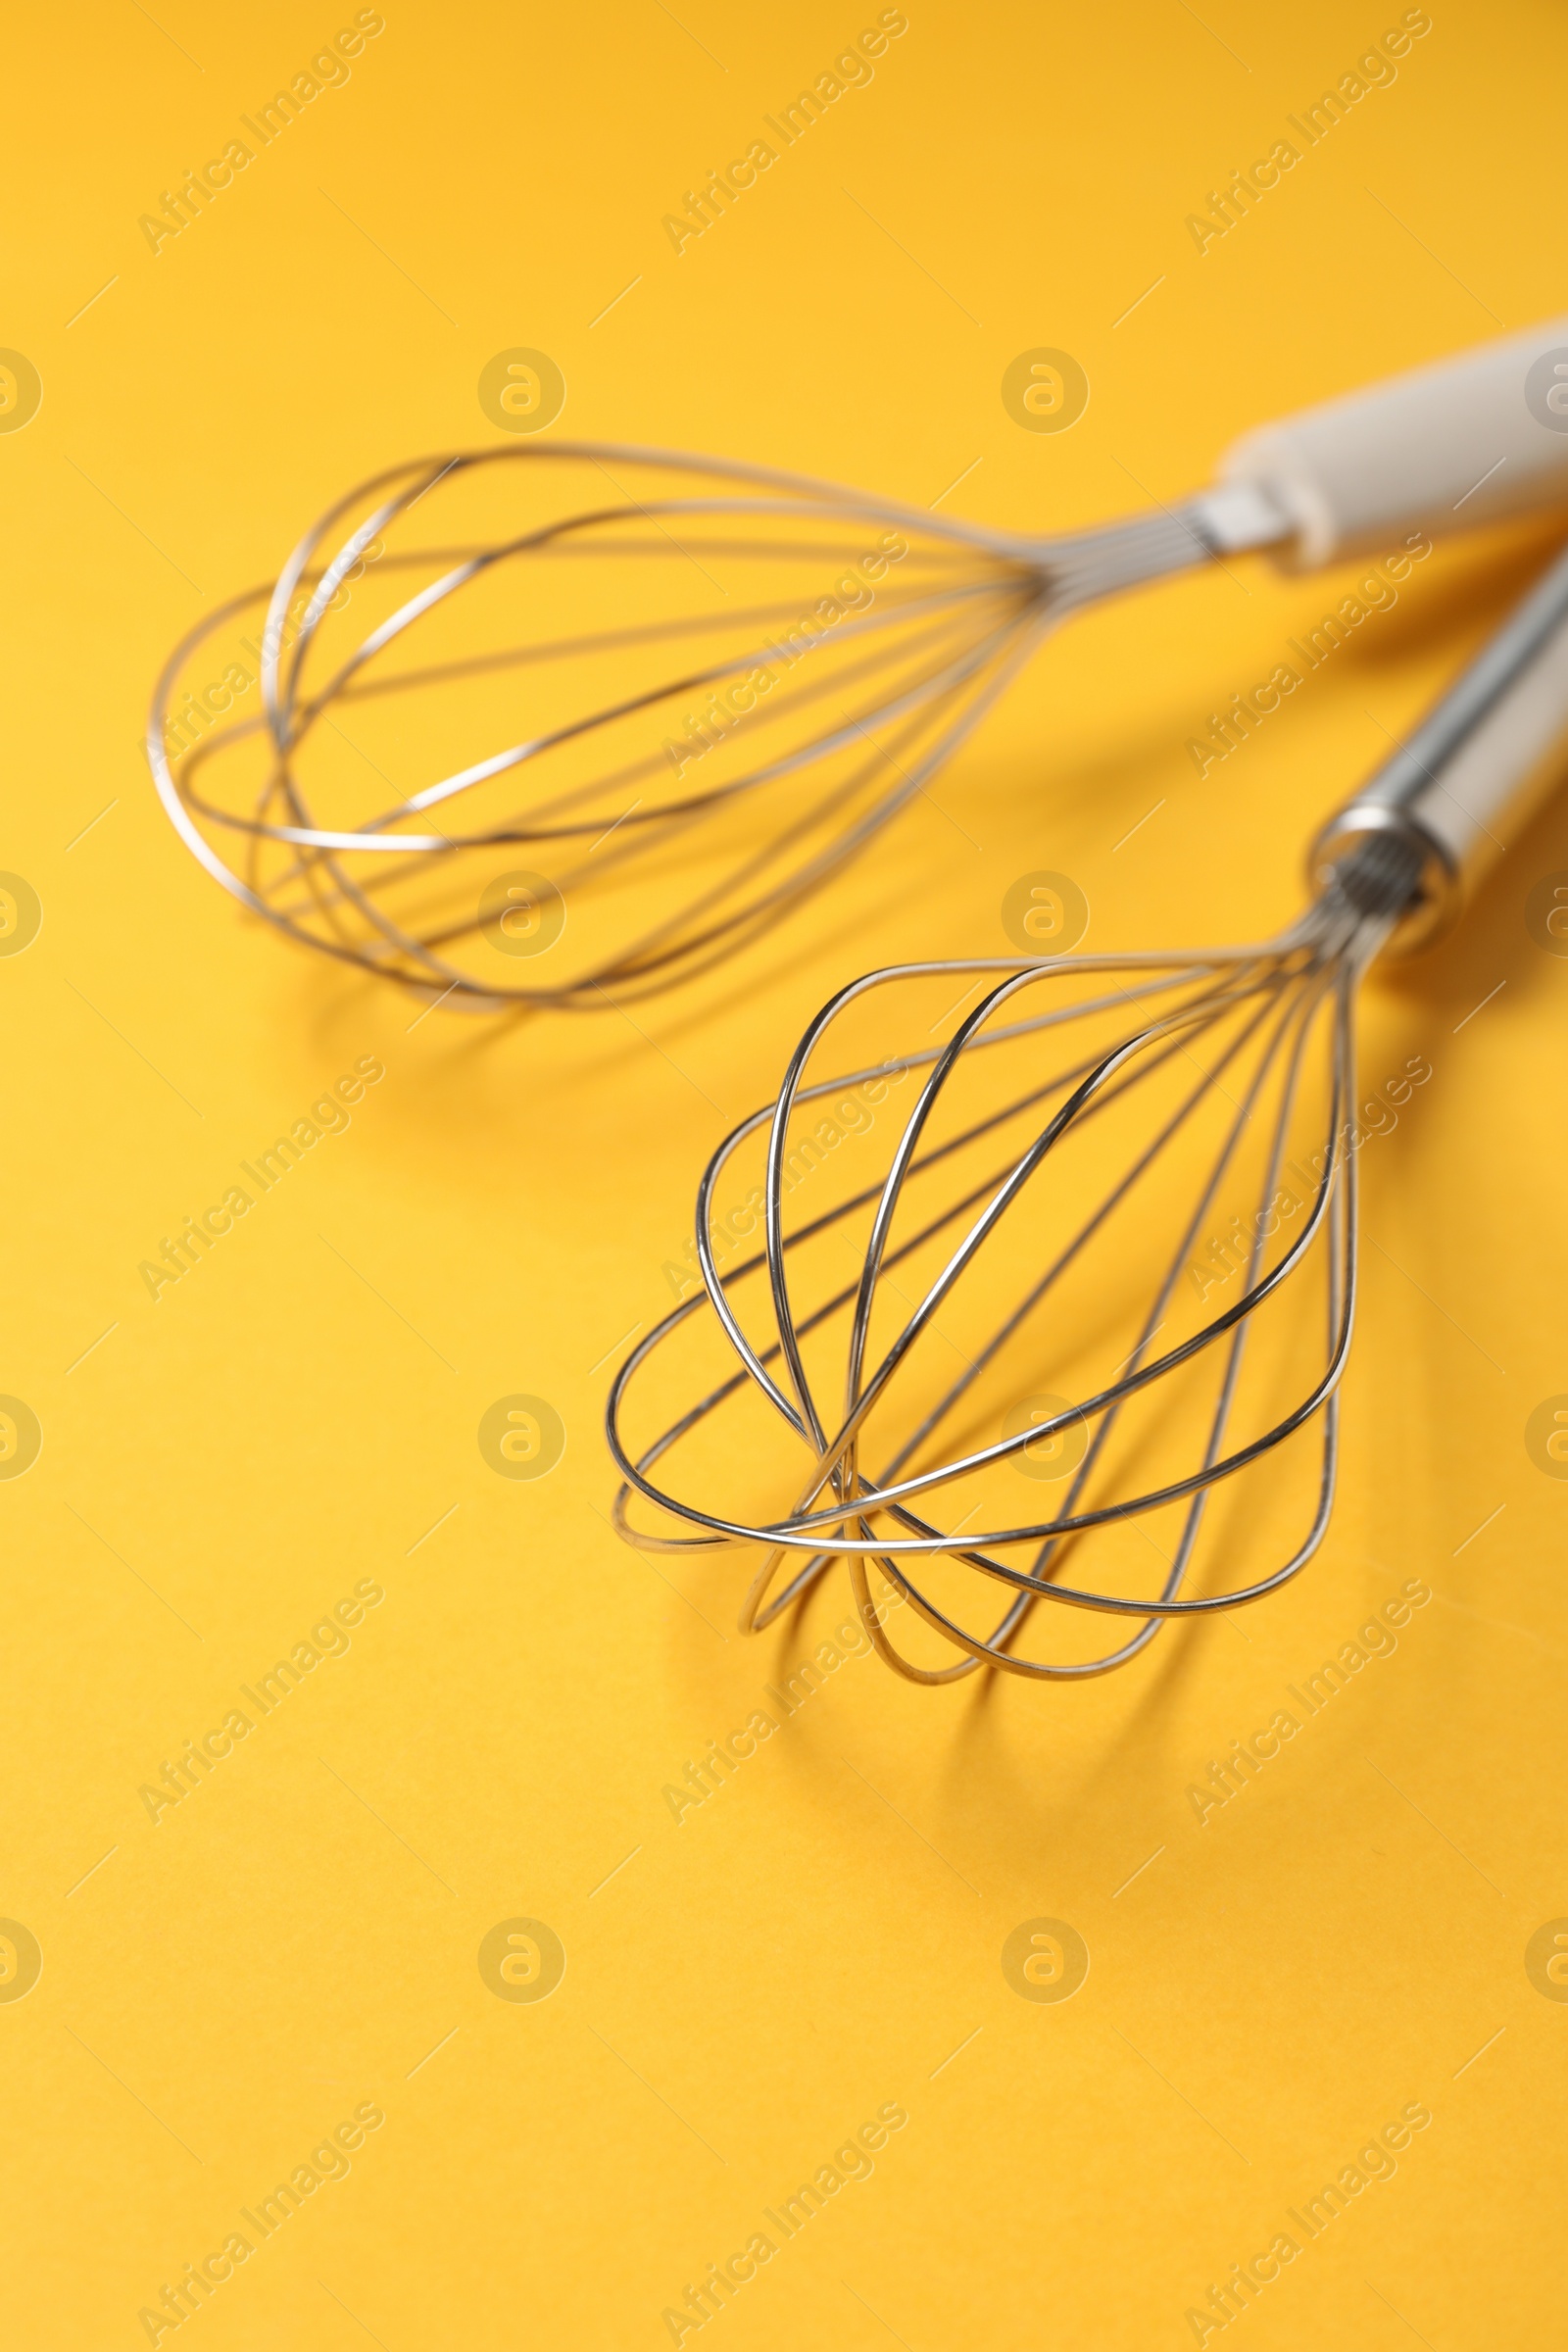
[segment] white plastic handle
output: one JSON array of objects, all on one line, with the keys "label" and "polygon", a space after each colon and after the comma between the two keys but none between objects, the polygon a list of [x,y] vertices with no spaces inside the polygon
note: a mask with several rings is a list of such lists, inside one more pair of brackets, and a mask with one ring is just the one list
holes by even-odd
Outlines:
[{"label": "white plastic handle", "polygon": [[1220,466],[1221,481],[1256,487],[1289,517],[1296,535],[1276,553],[1283,567],[1298,571],[1384,547],[1416,529],[1433,533],[1482,524],[1523,509],[1568,499],[1568,318],[1561,318],[1254,430],[1235,444]]}]

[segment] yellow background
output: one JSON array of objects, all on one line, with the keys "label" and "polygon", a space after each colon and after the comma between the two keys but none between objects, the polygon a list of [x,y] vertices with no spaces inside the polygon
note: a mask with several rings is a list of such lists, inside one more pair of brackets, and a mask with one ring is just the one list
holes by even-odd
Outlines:
[{"label": "yellow background", "polygon": [[[41,894],[42,935],[0,970],[7,1064],[4,1389],[41,1417],[42,1457],[4,1487],[7,1777],[1,1910],[39,1938],[42,1979],[0,2016],[8,2330],[19,2347],[134,2345],[139,2313],[366,2100],[386,2124],[174,2336],[220,2347],[657,2346],[664,2309],[888,2101],[910,2122],[703,2334],[745,2348],[1190,2343],[1186,2313],[1410,2101],[1435,2120],[1247,2315],[1253,2347],[1548,2342],[1560,2327],[1561,2093],[1567,2015],[1526,1978],[1528,1936],[1568,1908],[1559,1786],[1567,1492],[1526,1456],[1526,1415],[1567,1385],[1561,1051],[1568,974],[1524,930],[1530,882],[1568,863],[1568,811],[1548,812],[1444,953],[1367,998],[1368,1075],[1425,1052],[1435,1078],[1364,1165],[1369,1247],[1339,1516],[1310,1574],[1263,1610],[1175,1636],[1105,1684],[922,1691],[854,1662],[713,1800],[676,1825],[660,1791],[846,1612],[844,1581],[757,1643],[733,1634],[742,1566],[652,1564],[614,1540],[599,1416],[618,1339],[662,1310],[700,1165],[834,983],[900,954],[1004,950],[996,909],[1015,873],[1046,865],[1081,881],[1098,948],[1252,935],[1296,904],[1300,840],[1430,697],[1541,559],[1539,526],[1448,548],[1246,750],[1197,781],[1184,742],[1347,583],[1280,579],[1252,561],[1122,604],[1054,642],[936,793],[860,869],[739,968],[643,1015],[495,1025],[435,1015],[251,926],[186,857],[155,803],[138,748],[147,690],[170,644],[219,599],[272,570],[307,520],[355,478],[418,451],[493,441],[474,385],[498,349],[542,347],[569,384],[560,430],[757,455],[927,504],[973,464],[947,511],[1043,530],[1178,496],[1252,422],[1563,308],[1559,11],[1435,0],[1431,33],[1242,224],[1200,258],[1183,220],[1398,17],[1392,7],[909,5],[909,31],[715,229],[675,257],[659,221],[875,17],[837,5],[534,12],[388,0],[385,33],[193,226],[154,257],[136,223],[353,12],[93,5],[12,28],[5,343],[40,369],[42,411],[0,447],[6,524],[3,865]],[[361,1054],[388,1070],[339,1136],[155,1306],[136,1264]],[[1244,1795],[1198,1827],[1186,1788],[1412,1576],[1437,1597]],[[385,1603],[180,1806],[150,1822],[137,1790],[364,1578]],[[1024,434],[998,397],[1006,363],[1038,344],[1073,352],[1094,393],[1071,433]],[[503,1482],[474,1442],[484,1408],[515,1390],[554,1401],[569,1443],[548,1480]],[[1026,2004],[1002,1977],[1004,1939],[1036,1915],[1072,1922],[1093,1961],[1072,2001]],[[549,1922],[568,1963],[548,2002],[504,2004],[478,1976],[480,1938],[517,1914]]]}]

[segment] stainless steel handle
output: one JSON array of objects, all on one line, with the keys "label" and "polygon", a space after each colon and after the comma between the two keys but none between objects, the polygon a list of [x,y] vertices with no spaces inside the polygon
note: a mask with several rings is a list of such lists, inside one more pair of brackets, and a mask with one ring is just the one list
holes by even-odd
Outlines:
[{"label": "stainless steel handle", "polygon": [[1326,826],[1308,855],[1311,879],[1320,888],[1335,863],[1369,834],[1395,833],[1422,857],[1420,899],[1398,930],[1399,946],[1417,946],[1446,924],[1486,871],[1505,852],[1568,765],[1568,558],[1562,554],[1410,736]]}]

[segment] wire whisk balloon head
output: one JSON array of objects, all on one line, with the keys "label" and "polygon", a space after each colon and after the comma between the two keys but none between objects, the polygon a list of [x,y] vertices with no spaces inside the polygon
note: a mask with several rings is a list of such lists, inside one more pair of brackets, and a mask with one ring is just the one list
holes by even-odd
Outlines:
[{"label": "wire whisk balloon head", "polygon": [[[775,1103],[735,1129],[712,1158],[699,1191],[696,1241],[705,1282],[626,1360],[612,1395],[608,1429],[623,1478],[616,1517],[631,1541],[680,1552],[749,1547],[754,1562],[740,1623],[759,1631],[844,1560],[868,1633],[887,1661],[918,1683],[951,1681],[984,1664],[1039,1679],[1081,1680],[1128,1662],[1169,1619],[1229,1609],[1277,1589],[1299,1572],[1324,1539],[1336,1485],[1337,1391],[1350,1344],[1356,1282],[1356,1127],[1352,1010],[1358,979],[1417,886],[1417,855],[1392,837],[1359,846],[1295,928],[1266,946],[1191,954],[908,964],[874,973],[835,996],[802,1040]],[[909,1606],[896,1640],[874,1595],[873,1576]],[[946,1041],[875,1054],[896,1001],[898,1037]]]},{"label": "wire whisk balloon head", "polygon": [[211,875],[286,935],[421,993],[477,1007],[622,1004],[691,977],[767,930],[868,844],[964,739],[1050,619],[1116,578],[1192,556],[1193,534],[1165,521],[1122,527],[1108,567],[1098,537],[1051,544],[1010,538],[763,468],[619,447],[533,442],[408,464],[358,486],[304,535],[275,580],[224,608],[178,648],[158,684],[148,753],[167,812]]}]

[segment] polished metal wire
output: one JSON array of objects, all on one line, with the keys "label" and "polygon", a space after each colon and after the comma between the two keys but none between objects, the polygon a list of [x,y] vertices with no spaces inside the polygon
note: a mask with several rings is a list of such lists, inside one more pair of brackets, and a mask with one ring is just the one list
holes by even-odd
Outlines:
[{"label": "polished metal wire", "polygon": [[[606,1426],[621,1477],[615,1523],[638,1545],[701,1556],[734,1544],[762,1552],[739,1615],[746,1632],[768,1626],[842,1558],[869,1637],[888,1664],[918,1684],[950,1683],[985,1665],[1035,1679],[1075,1681],[1106,1673],[1142,1653],[1163,1625],[1254,1602],[1297,1577],[1322,1543],[1334,1500],[1340,1385],[1349,1349],[1356,1295],[1357,1191],[1353,1004],[1362,974],[1416,890],[1419,858],[1391,836],[1358,847],[1297,924],[1270,944],[1189,954],[909,964],[873,973],[836,994],[803,1037],[775,1102],[740,1123],[713,1153],[698,1193],[696,1233],[704,1285],[634,1348],[612,1385]],[[883,1176],[787,1233],[784,1172],[800,1113],[891,1067],[926,1071]],[[988,1443],[963,1418],[988,1381],[1008,1395],[1050,1363],[1063,1288],[1089,1274],[1089,1301],[1131,1261],[1138,1308],[1131,1351],[1057,1411]],[[1305,1523],[1277,1566],[1224,1591],[1188,1592],[1207,1510],[1228,1481],[1245,1479],[1316,1422],[1316,1468],[1306,1485]],[[810,1069],[834,1027],[878,992],[941,973],[986,989],[944,1045],[823,1082]],[[720,1417],[761,1399],[805,1455],[785,1506],[750,1514],[709,1507],[676,1473],[681,1451],[709,1439],[705,1476],[757,1447]],[[1090,1202],[1079,1198],[1043,1255],[1018,1242],[1019,1205],[1048,1185],[1060,1153],[1152,1087],[1162,1099],[1152,1128],[1131,1129],[1111,1178]],[[650,1443],[625,1434],[635,1393],[695,1322],[712,1322],[737,1367],[712,1383]],[[714,1186],[749,1138],[766,1130],[764,1248],[724,1273],[713,1245]],[[1068,1569],[1106,1531],[1147,1526],[1163,1512],[1176,1537],[1153,1593],[1105,1589]],[[996,1468],[1075,1437],[1083,1450],[1057,1507],[1043,1516],[997,1515]],[[1320,1341],[1304,1354],[1293,1341],[1271,1374],[1249,1385],[1249,1344],[1257,1320],[1316,1268]],[[1024,1654],[1019,1638],[1045,1605],[1137,1621],[1128,1638],[1086,1659]],[[1226,1305],[1184,1315],[1183,1285],[1246,1167],[1245,1212],[1228,1223],[1240,1291]],[[950,1088],[992,1055],[1016,1064],[1021,1082],[941,1132]],[[1178,1394],[1177,1426],[1187,1452],[1150,1483],[1147,1430],[1117,1454],[1119,1424],[1140,1411],[1154,1429]],[[907,1656],[886,1624],[888,1593],[961,1654],[944,1666]],[[991,1245],[1013,1269],[984,1293],[987,1321],[942,1333]],[[960,1368],[901,1407],[900,1381],[935,1338],[958,1351]],[[838,1247],[823,1296],[803,1301],[791,1265],[829,1234]],[[635,1496],[685,1526],[677,1535],[634,1524]],[[1002,1161],[974,1173],[977,1148],[1011,1131]],[[848,1240],[858,1263],[850,1279],[833,1280]],[[1205,1118],[1218,1141],[1193,1149]]]},{"label": "polished metal wire", "polygon": [[[1202,562],[1214,551],[1207,502],[1053,540],[1003,533],[770,468],[619,445],[552,441],[434,457],[388,469],[339,499],[301,539],[275,580],[227,604],[177,646],[155,690],[146,749],[168,815],[205,869],[247,908],[288,937],[432,998],[474,1008],[621,1005],[694,976],[771,928],[860,853],[957,751],[1043,637],[1066,614],[1117,589]],[[261,709],[237,690],[219,719],[200,681],[249,613]],[[418,735],[420,704],[439,691],[455,742],[410,748],[394,725],[368,751],[359,730],[389,715]],[[512,875],[515,907],[487,907],[486,891]]]}]

